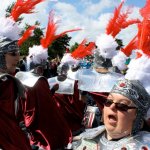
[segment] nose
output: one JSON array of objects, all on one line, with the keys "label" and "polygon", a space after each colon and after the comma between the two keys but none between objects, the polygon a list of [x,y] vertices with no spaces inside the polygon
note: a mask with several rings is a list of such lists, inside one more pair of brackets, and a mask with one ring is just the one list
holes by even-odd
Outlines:
[{"label": "nose", "polygon": [[111,111],[112,110],[116,110],[115,102],[114,104],[113,102],[110,106]]}]

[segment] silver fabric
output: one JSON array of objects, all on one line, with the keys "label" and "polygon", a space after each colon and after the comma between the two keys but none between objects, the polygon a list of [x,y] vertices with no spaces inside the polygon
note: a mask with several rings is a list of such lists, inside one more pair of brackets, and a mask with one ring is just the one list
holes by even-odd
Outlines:
[{"label": "silver fabric", "polygon": [[150,106],[150,97],[146,90],[145,89],[141,84],[139,81],[135,80],[129,80],[125,79],[117,82],[114,86],[111,92],[112,93],[118,93],[125,96],[126,97],[132,101],[133,101],[137,108],[137,113],[136,118],[133,125],[132,130],[132,134],[134,134],[140,130],[143,122],[143,120]]},{"label": "silver fabric", "polygon": [[67,78],[75,80],[79,80],[78,79],[79,70],[78,70],[74,72],[70,69],[69,69],[67,73]]},{"label": "silver fabric", "polygon": [[82,150],[86,147],[87,150],[122,150],[120,149],[125,148],[128,150],[142,150],[142,147],[146,147],[148,150],[150,147],[150,133],[145,131],[141,131],[136,134],[137,135],[125,137],[117,141],[108,141],[105,137],[105,128],[104,126],[100,126],[100,127],[88,130],[85,132],[81,134],[79,138],[81,138],[78,142],[74,142],[73,145],[73,150]]},{"label": "silver fabric", "polygon": [[79,71],[78,76],[78,87],[80,90],[92,92],[110,92],[115,83],[120,79],[124,77],[122,74],[114,73],[115,72],[104,74],[98,73],[94,70],[90,69],[83,69]]},{"label": "silver fabric", "polygon": [[20,72],[22,71],[18,72],[15,76],[16,78],[20,80],[22,84],[29,87],[33,87],[39,79],[40,78],[42,77],[40,76],[38,76],[31,72]]},{"label": "silver fabric", "polygon": [[54,78],[50,78],[49,77],[48,82],[51,89],[55,84],[59,84],[59,89],[54,93],[66,94],[68,94],[71,95],[69,94],[73,95],[74,93],[74,88],[75,80],[69,79],[67,77],[67,79],[63,81],[59,81],[58,82],[57,77],[52,77]]}]

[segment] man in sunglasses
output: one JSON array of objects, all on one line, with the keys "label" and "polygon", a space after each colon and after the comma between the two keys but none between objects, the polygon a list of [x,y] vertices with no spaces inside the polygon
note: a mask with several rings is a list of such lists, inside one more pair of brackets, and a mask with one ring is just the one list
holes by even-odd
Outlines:
[{"label": "man in sunglasses", "polygon": [[103,111],[103,118],[104,126],[99,126],[98,128],[92,129],[88,131],[81,134],[80,136],[76,137],[76,139],[80,139],[82,141],[75,143],[75,144],[73,149],[77,150],[84,149],[84,147],[95,150],[112,150],[117,149],[115,150],[126,149],[138,149],[142,148],[149,149],[150,147],[150,136],[149,132],[143,131],[141,131],[143,125],[144,117],[146,114],[149,108],[150,104],[150,97],[147,91],[146,90],[138,80],[132,80],[122,79],[116,83],[107,98],[103,103],[104,106]]}]

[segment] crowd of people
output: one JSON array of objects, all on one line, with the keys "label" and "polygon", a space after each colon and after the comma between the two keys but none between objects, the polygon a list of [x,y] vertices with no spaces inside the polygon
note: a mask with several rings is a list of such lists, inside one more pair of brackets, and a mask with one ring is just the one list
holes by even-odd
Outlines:
[{"label": "crowd of people", "polygon": [[[149,57],[150,53],[149,42],[150,32],[149,28],[150,24],[149,14],[150,0],[147,1],[144,7],[139,10],[143,20],[135,19],[128,20],[128,16],[130,12],[128,8],[122,11],[124,1],[121,2],[119,6],[115,8],[114,14],[106,27],[106,32],[98,37],[95,42],[89,42],[87,45],[84,39],[72,53],[66,52],[60,62],[56,59],[48,62],[48,47],[53,41],[69,32],[77,31],[78,29],[69,30],[57,35],[54,30],[54,14],[50,13],[47,30],[41,40],[39,45],[35,45],[29,49],[29,55],[20,59],[19,46],[19,33],[18,26],[16,22],[19,16],[23,13],[33,13],[34,6],[43,1],[42,0],[24,1],[17,0],[12,9],[10,17],[4,17],[0,24],[5,29],[0,29],[0,115],[0,149],[6,150],[72,150],[150,150],[150,81],[149,75],[150,71],[150,61]],[[137,23],[138,27],[137,35],[125,46],[119,43],[116,37],[120,30]],[[137,50],[132,57],[130,57],[133,50]],[[89,60],[87,56],[92,56]]]}]

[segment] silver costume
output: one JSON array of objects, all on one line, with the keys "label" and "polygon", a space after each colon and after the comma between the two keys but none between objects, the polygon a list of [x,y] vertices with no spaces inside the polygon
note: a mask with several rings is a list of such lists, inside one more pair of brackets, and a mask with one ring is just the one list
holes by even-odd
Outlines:
[{"label": "silver costume", "polygon": [[51,89],[55,84],[59,84],[59,89],[55,91],[57,92],[54,93],[64,94],[68,94],[71,95],[69,94],[73,95],[74,93],[74,88],[75,80],[67,78],[67,79],[63,81],[59,81],[58,82],[57,77],[52,77],[54,78],[50,78],[49,77],[48,82]]},{"label": "silver costume", "polygon": [[16,78],[20,80],[22,84],[29,87],[33,87],[36,83],[42,76],[39,76],[31,72],[20,72],[22,71],[18,72],[15,76]]},{"label": "silver costume", "polygon": [[105,138],[105,127],[103,126],[99,126],[99,127],[91,129],[89,129],[85,132],[81,134],[80,134],[79,138],[81,138],[82,139],[77,142],[74,142],[73,145],[73,150],[85,150],[83,149],[90,150],[119,150],[123,149],[130,150],[149,150],[150,148],[150,133],[145,131],[139,131],[136,135],[132,136],[125,137],[117,141],[110,141]]},{"label": "silver costume", "polygon": [[93,68],[93,70],[91,69],[83,69],[79,71],[78,76],[78,88],[81,90],[91,92],[110,92],[115,83],[120,79],[123,78],[123,75],[113,72],[111,72],[104,74],[96,72]]}]

